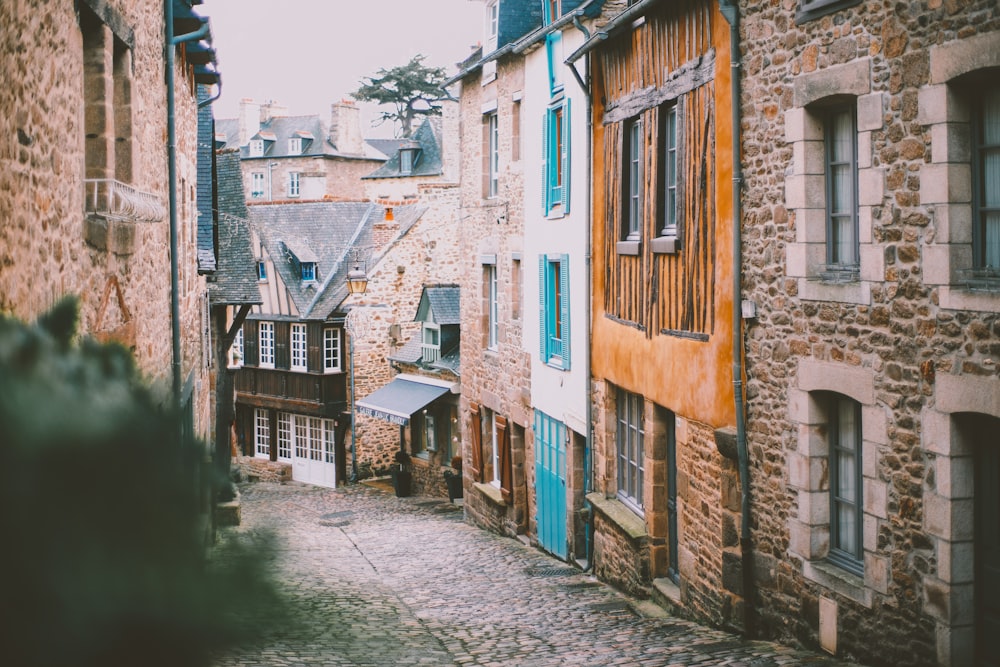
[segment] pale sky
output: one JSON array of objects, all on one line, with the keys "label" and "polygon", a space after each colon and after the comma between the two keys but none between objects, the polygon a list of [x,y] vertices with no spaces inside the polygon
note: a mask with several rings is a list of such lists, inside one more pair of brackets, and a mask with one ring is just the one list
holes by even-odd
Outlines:
[{"label": "pale sky", "polygon": [[[483,36],[482,2],[478,0],[207,0],[196,8],[199,14],[210,17],[223,86],[221,98],[214,103],[215,118],[236,118],[240,98],[249,97],[259,102],[271,99],[288,107],[291,115],[328,115],[331,103],[348,95],[360,86],[362,78],[408,62],[416,54],[425,54],[424,65],[444,67],[449,76],[457,71],[455,64],[465,59]],[[388,136],[388,124],[374,130],[366,124],[362,131],[368,136]]]}]

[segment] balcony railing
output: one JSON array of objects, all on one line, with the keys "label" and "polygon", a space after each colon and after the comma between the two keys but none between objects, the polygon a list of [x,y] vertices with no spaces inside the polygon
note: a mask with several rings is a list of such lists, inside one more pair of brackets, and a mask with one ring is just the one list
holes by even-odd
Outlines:
[{"label": "balcony railing", "polygon": [[161,200],[157,195],[139,190],[127,184],[111,179],[85,179],[85,209],[88,214],[93,214],[113,220],[140,222],[159,222],[165,218],[165,209]]},{"label": "balcony railing", "polygon": [[979,268],[963,269],[957,271],[959,280],[965,284],[968,289],[975,291],[995,292],[1000,291],[1000,268],[988,266]]},{"label": "balcony railing", "polygon": [[342,373],[323,374],[295,372],[279,369],[268,369],[250,366],[244,366],[235,372],[235,386],[238,393],[263,398],[330,406],[347,402],[346,375]]}]

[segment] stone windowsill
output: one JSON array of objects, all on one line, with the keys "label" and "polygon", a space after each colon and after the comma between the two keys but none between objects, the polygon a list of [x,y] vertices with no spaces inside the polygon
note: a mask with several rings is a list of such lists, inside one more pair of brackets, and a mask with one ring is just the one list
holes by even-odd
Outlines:
[{"label": "stone windowsill", "polygon": [[802,573],[804,577],[857,603],[867,608],[872,608],[873,602],[873,591],[865,586],[864,579],[826,561],[803,561]]},{"label": "stone windowsill", "polygon": [[1000,312],[1000,291],[996,292],[973,290],[957,286],[944,286],[939,289],[939,303],[942,308],[952,310],[969,310],[996,313]]},{"label": "stone windowsill", "polygon": [[481,494],[494,504],[501,507],[505,507],[506,503],[503,498],[500,488],[490,483],[474,483],[473,488],[477,489]]},{"label": "stone windowsill", "polygon": [[627,241],[618,241],[616,244],[616,250],[617,254],[622,255],[638,256],[640,253],[641,245],[640,241]]},{"label": "stone windowsill", "polygon": [[650,242],[651,251],[655,254],[676,254],[680,249],[677,237],[675,236],[663,236],[652,239]]},{"label": "stone windowsill", "polygon": [[605,498],[602,493],[591,493],[586,496],[586,500],[599,512],[615,525],[632,541],[639,541],[649,536],[647,531],[644,519],[631,510],[618,500]]}]

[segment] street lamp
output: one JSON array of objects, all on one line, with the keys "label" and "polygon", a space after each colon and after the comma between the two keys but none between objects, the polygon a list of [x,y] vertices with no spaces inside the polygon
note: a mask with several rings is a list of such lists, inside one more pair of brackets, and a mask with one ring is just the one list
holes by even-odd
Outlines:
[{"label": "street lamp", "polygon": [[[354,342],[356,337],[366,337],[371,329],[371,317],[366,307],[355,307],[350,310],[345,321],[345,327],[349,334],[349,349],[351,369],[350,379],[351,387],[351,468],[350,481],[355,483],[358,479],[356,444],[357,417],[356,412]],[[367,284],[367,278],[365,278],[361,288],[365,288]]]}]

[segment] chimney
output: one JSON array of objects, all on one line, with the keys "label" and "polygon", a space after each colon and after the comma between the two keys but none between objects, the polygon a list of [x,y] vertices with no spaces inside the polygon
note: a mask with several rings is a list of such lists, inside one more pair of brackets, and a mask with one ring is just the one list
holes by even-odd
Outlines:
[{"label": "chimney", "polygon": [[401,202],[399,202],[383,199],[378,199],[375,203],[384,207],[383,220],[373,224],[372,229],[372,242],[376,253],[380,252],[383,248],[395,238],[399,232],[400,228],[399,223],[394,220],[393,207]]},{"label": "chimney", "polygon": [[242,98],[239,104],[239,146],[247,146],[251,138],[260,131],[260,105],[256,103],[250,98]]},{"label": "chimney", "polygon": [[260,105],[260,124],[262,125],[268,123],[272,118],[279,117],[284,117],[288,116],[288,107],[272,100],[268,100],[264,104]]},{"label": "chimney", "polygon": [[355,155],[363,154],[362,143],[360,109],[353,100],[346,99],[331,105],[331,114],[329,130],[329,139],[339,153]]}]

